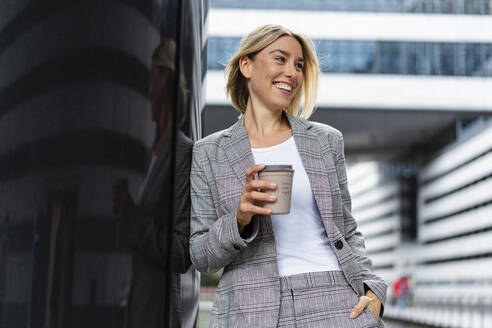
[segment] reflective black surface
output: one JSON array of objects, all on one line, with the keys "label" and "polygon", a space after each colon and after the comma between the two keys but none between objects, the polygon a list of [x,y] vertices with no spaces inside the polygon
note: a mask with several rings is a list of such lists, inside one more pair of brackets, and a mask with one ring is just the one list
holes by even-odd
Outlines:
[{"label": "reflective black surface", "polygon": [[188,252],[189,216],[189,170],[192,142],[200,136],[199,114],[204,102],[201,98],[206,56],[204,23],[208,8],[207,1],[177,0],[153,1],[119,0],[107,1],[8,1],[0,5],[0,225],[0,327],[156,327],[193,326],[196,319],[200,275],[191,268]]}]

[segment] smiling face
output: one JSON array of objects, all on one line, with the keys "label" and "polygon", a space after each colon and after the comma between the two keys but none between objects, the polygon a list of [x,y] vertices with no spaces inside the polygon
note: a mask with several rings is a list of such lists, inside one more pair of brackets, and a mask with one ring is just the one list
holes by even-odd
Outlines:
[{"label": "smiling face", "polygon": [[287,107],[300,89],[303,81],[303,71],[304,65],[302,48],[300,44],[294,37],[288,36],[283,36],[278,39],[262,50],[252,59],[246,56],[240,59],[240,68],[242,73],[248,81],[249,94],[252,102],[261,104],[267,108],[273,110],[281,110]]}]

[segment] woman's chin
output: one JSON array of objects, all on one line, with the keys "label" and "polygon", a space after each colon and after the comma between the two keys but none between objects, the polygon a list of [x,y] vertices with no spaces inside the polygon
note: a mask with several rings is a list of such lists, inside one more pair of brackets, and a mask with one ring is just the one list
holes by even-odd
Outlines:
[{"label": "woman's chin", "polygon": [[268,108],[275,111],[281,111],[283,110],[290,105],[290,102],[286,101],[280,101],[273,103],[269,104]]},{"label": "woman's chin", "polygon": [[282,100],[275,103],[273,108],[274,108],[282,110],[288,107],[291,103],[291,100],[293,99],[282,99]]},{"label": "woman's chin", "polygon": [[279,111],[282,111],[290,105],[290,103],[287,103],[280,105],[278,107],[274,108]]},{"label": "woman's chin", "polygon": [[286,108],[282,106],[283,107],[277,106],[271,106],[267,107],[270,111],[274,113],[279,113],[281,112]]}]

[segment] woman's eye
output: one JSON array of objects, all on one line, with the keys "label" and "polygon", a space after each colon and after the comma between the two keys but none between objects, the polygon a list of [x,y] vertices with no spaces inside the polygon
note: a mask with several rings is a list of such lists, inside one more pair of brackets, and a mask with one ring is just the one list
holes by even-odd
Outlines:
[{"label": "woman's eye", "polygon": [[304,66],[304,64],[302,63],[297,63],[296,66],[297,69],[302,70],[303,70]]},{"label": "woman's eye", "polygon": [[276,57],[276,60],[282,62],[286,61],[285,60],[285,58],[280,56]]}]

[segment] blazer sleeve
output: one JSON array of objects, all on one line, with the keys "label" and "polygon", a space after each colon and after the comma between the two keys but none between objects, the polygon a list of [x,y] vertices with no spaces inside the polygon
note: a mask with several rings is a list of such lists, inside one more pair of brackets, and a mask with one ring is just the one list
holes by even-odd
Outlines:
[{"label": "blazer sleeve", "polygon": [[340,132],[335,162],[339,185],[341,192],[345,234],[345,238],[353,253],[357,260],[364,285],[365,290],[369,289],[375,293],[383,305],[381,312],[381,316],[382,316],[386,299],[387,284],[384,280],[373,273],[373,267],[372,262],[366,255],[366,251],[363,234],[357,230],[357,224],[351,212],[351,197],[348,190],[346,168],[345,162],[343,137]]},{"label": "blazer sleeve", "polygon": [[192,163],[190,179],[191,183],[191,230],[190,247],[191,261],[200,272],[207,274],[213,273],[232,262],[236,256],[254,240],[258,233],[259,229],[259,219],[255,216],[250,224],[252,226],[244,236],[240,235],[238,228],[236,216],[236,209],[218,217],[216,208],[206,174],[202,166],[211,165],[208,159],[200,160],[200,152],[199,147],[195,144]]}]

